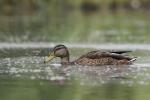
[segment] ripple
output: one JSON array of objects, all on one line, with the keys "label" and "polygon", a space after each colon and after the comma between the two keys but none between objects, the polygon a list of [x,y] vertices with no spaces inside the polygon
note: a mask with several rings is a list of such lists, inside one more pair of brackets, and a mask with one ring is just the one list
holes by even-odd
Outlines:
[{"label": "ripple", "polygon": [[[0,43],[0,49],[11,48],[25,48],[23,49],[28,48],[52,48],[56,45],[59,44],[63,44],[70,48],[86,48],[101,49],[111,49],[111,50],[115,48],[116,49],[125,49],[126,51],[126,49],[130,50],[128,49],[133,50],[150,50],[150,45],[148,44],[115,44],[111,43],[103,44],[82,44],[84,43],[77,44],[61,43],[52,43],[42,42],[36,43],[32,42],[30,43]],[[38,52],[39,54],[39,51],[35,51],[36,53]]]},{"label": "ripple", "polygon": [[126,84],[130,86],[132,86],[136,84],[143,85],[149,85],[150,81],[150,73],[149,75],[150,69],[150,64],[148,63],[146,64],[145,62],[144,64],[140,63],[135,63],[137,64],[126,66],[128,65],[120,66],[109,66],[111,65],[103,66],[86,66],[76,65],[64,67],[59,64],[54,62],[46,64],[43,64],[43,57],[18,57],[14,58],[1,58],[0,63],[0,75],[7,76],[11,79],[12,78],[17,78],[35,80],[39,79],[41,80],[58,81],[65,82],[72,81],[72,79],[75,80],[79,81],[81,84],[81,85],[85,84],[96,85],[101,84],[105,84],[109,82],[114,82],[122,84]]}]

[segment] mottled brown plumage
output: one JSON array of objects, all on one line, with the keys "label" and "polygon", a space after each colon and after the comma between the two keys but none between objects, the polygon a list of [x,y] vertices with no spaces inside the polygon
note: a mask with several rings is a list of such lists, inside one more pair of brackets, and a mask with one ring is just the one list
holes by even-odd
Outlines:
[{"label": "mottled brown plumage", "polygon": [[134,56],[133,58],[125,55],[123,54],[131,51],[110,51],[104,52],[97,50],[98,51],[93,51],[89,52],[86,54],[82,56],[76,60],[72,62],[69,61],[69,52],[67,48],[63,45],[58,45],[56,46],[55,46],[52,52],[52,53],[49,54],[49,57],[46,58],[44,62],[48,62],[48,61],[53,59],[55,57],[60,57],[61,59],[61,63],[64,64],[71,64],[86,65],[92,66],[107,65],[128,65],[133,63],[136,59]]}]

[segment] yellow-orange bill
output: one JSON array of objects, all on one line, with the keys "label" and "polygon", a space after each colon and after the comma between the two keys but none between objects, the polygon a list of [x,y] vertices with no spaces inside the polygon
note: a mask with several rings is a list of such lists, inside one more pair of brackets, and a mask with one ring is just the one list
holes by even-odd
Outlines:
[{"label": "yellow-orange bill", "polygon": [[55,59],[54,52],[53,52],[49,54],[50,55],[44,58],[44,63],[48,63],[47,62],[52,60],[54,57]]}]

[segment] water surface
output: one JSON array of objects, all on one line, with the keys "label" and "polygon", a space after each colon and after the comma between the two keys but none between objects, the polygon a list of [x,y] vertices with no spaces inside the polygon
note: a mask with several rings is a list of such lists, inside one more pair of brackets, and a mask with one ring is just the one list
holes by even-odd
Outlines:
[{"label": "water surface", "polygon": [[[99,100],[118,100],[122,99],[127,100],[148,100],[150,88],[149,89],[150,81],[150,64],[149,49],[147,48],[143,49],[138,47],[143,47],[146,45],[141,45],[134,48],[136,46],[130,46],[131,44],[128,45],[130,49],[135,51],[129,54],[130,55],[139,57],[136,62],[132,65],[126,66],[127,65],[121,66],[109,66],[111,65],[103,66],[82,66],[78,65],[66,66],[60,66],[60,59],[55,59],[47,64],[43,63],[44,56],[46,56],[51,49],[54,44],[50,45],[46,44],[42,47],[35,45],[35,47],[32,47],[32,44],[20,45],[16,44],[16,46],[9,44],[5,45],[2,45],[0,50],[1,54],[0,63],[0,95],[3,100],[19,100],[17,99],[26,100],[26,99],[33,100],[51,100],[49,99],[58,100],[92,100],[90,99]],[[71,61],[88,51],[102,48],[105,46],[97,45],[94,46],[98,48],[82,45],[72,45],[66,44],[71,49],[69,49],[71,56]],[[112,49],[116,46],[117,49],[125,49],[120,45],[112,45],[112,47],[106,48],[104,49],[108,50]]]}]

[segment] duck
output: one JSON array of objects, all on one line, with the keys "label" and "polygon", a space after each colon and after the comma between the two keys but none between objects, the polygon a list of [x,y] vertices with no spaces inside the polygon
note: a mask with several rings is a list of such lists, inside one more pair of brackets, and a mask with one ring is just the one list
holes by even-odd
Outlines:
[{"label": "duck", "polygon": [[61,64],[64,65],[68,65],[73,64],[80,65],[93,66],[110,65],[129,65],[133,64],[133,63],[136,59],[138,57],[130,57],[126,55],[125,54],[129,52],[132,52],[130,51],[103,51],[99,50],[91,51],[83,55],[77,59],[71,62],[70,61],[68,48],[64,45],[61,44],[57,45],[53,48],[51,52],[49,52],[48,57],[47,55],[44,59],[44,63],[46,63],[57,57],[59,57],[61,60]]}]

